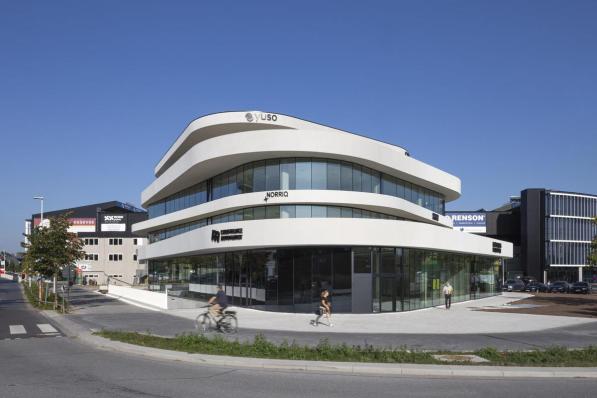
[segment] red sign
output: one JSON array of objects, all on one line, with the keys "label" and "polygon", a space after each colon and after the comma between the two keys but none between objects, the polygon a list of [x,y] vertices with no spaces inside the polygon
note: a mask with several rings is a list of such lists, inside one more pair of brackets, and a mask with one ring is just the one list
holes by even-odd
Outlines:
[{"label": "red sign", "polygon": [[[96,222],[96,218],[69,218],[68,220],[71,225],[74,226],[95,226]],[[40,223],[40,218],[35,218],[34,221],[34,226],[38,226]]]}]

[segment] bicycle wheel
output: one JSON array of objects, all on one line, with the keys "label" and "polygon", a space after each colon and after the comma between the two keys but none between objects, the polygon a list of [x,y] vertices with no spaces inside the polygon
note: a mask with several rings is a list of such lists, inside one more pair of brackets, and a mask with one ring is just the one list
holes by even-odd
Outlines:
[{"label": "bicycle wheel", "polygon": [[237,331],[237,319],[235,316],[231,315],[225,315],[219,324],[220,328],[220,330],[224,333],[236,333]]},{"label": "bicycle wheel", "polygon": [[209,331],[212,327],[212,321],[210,316],[206,313],[202,314],[201,314],[196,318],[195,325],[196,329],[201,332],[205,332]]}]

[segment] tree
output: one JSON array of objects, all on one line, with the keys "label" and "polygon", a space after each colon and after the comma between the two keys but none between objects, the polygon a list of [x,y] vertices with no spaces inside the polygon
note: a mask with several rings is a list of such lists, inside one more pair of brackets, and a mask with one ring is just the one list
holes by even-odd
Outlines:
[{"label": "tree", "polygon": [[27,249],[23,262],[24,268],[30,273],[38,273],[46,277],[52,277],[54,281],[54,287],[55,305],[57,304],[57,300],[55,288],[56,279],[62,269],[73,264],[78,260],[83,258],[86,253],[82,250],[83,242],[75,233],[67,232],[70,225],[67,214],[63,214],[50,219],[49,227],[39,226],[32,229],[31,234],[26,235],[28,242],[21,245]]},{"label": "tree", "polygon": [[[596,234],[591,243],[588,259],[589,264],[594,267],[597,266],[597,234]],[[595,217],[593,221],[596,225],[597,223],[597,217]]]}]

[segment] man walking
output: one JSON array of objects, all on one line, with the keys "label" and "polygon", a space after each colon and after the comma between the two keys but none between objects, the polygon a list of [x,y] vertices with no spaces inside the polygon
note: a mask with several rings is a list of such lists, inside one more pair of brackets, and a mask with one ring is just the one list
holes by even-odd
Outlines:
[{"label": "man walking", "polygon": [[443,289],[443,293],[445,298],[445,305],[446,309],[450,309],[451,305],[451,298],[453,290],[452,286],[451,286],[449,280],[445,285]]}]

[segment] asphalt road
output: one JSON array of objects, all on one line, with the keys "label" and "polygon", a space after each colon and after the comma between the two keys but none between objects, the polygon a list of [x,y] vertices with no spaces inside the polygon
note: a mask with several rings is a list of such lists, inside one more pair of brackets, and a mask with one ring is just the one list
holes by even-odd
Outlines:
[{"label": "asphalt road", "polygon": [[0,278],[0,340],[5,339],[9,339],[48,338],[52,337],[63,336],[54,324],[43,316],[26,302],[17,283]]},{"label": "asphalt road", "polygon": [[231,368],[189,365],[172,362],[164,362],[89,348],[67,338],[53,340],[41,339],[0,341],[0,396],[7,398],[131,397],[252,397],[339,397],[346,398],[370,396],[381,397],[483,397],[487,398],[498,397],[594,397],[595,380],[553,379],[491,379],[355,376],[293,372],[241,370]]},{"label": "asphalt road", "polygon": [[[542,348],[556,345],[579,348],[597,344],[597,322],[576,326],[556,328],[537,332],[514,333],[476,334],[396,334],[322,333],[326,326],[320,326],[317,333],[246,329],[242,327],[242,317],[239,321],[239,333],[225,338],[251,340],[258,334],[264,335],[268,340],[279,343],[285,341],[306,345],[315,345],[325,338],[332,343],[345,343],[349,345],[372,345],[384,347],[392,346],[396,347],[405,346],[412,349],[429,350],[469,351],[491,346],[501,350],[524,350]],[[75,288],[72,293],[72,303],[78,309],[68,317],[72,320],[91,329],[121,330],[147,332],[157,335],[168,336],[195,332],[194,323],[187,319],[136,307],[112,298],[79,288]],[[531,315],[528,322],[532,321]]]},{"label": "asphalt road", "polygon": [[[260,398],[265,397],[338,397],[347,398],[368,396],[383,397],[504,397],[594,397],[595,380],[578,379],[508,379],[357,376],[278,371],[243,370],[231,368],[183,364],[178,362],[157,360],[87,347],[75,339],[63,338],[25,338],[0,340],[0,397],[8,398],[128,397],[210,397],[215,396]],[[0,281],[2,321],[8,311],[17,312],[16,308],[25,307],[21,300],[11,295],[18,290],[15,284],[7,285]],[[28,316],[48,322],[35,312],[25,308]]]}]

